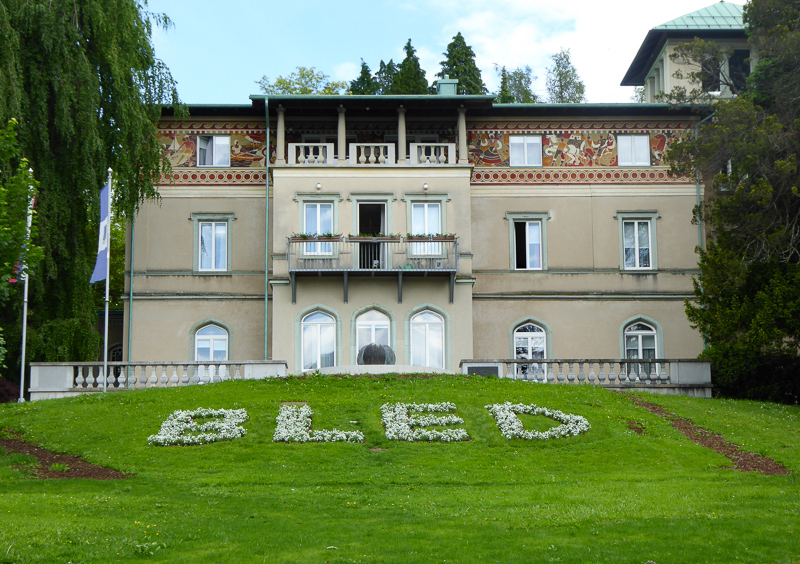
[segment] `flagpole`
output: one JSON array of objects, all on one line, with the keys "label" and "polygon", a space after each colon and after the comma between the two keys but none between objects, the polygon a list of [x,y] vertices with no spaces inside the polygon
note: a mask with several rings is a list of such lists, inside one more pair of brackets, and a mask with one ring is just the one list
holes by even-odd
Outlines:
[{"label": "flagpole", "polygon": [[[24,384],[25,376],[26,354],[27,320],[28,298],[28,291],[29,285],[27,263],[22,266],[22,275],[24,278],[23,303],[23,318],[20,369],[20,395],[18,403],[24,403]],[[26,244],[27,244],[30,234],[32,223],[32,211],[33,201],[29,197],[27,215]],[[29,173],[33,176],[33,170],[29,168]],[[29,188],[32,190],[32,186]]]},{"label": "flagpole", "polygon": [[108,361],[107,357],[108,353],[108,346],[109,306],[110,267],[111,253],[111,233],[112,213],[111,209],[112,195],[112,170],[109,166],[108,171],[108,184],[109,188],[108,193],[108,241],[106,261],[105,292],[104,334],[103,367],[103,392],[106,392],[108,374],[107,367]]}]

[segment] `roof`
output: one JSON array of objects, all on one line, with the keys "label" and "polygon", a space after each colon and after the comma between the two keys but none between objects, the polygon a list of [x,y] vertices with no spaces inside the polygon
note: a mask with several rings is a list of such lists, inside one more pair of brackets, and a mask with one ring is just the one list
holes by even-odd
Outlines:
[{"label": "roof", "polygon": [[707,39],[740,38],[746,38],[743,20],[743,6],[722,1],[707,7],[682,16],[655,27],[650,30],[620,84],[624,86],[642,86],[647,75],[667,40],[671,38],[676,38],[690,41],[696,37]]},{"label": "roof", "polygon": [[743,17],[743,6],[720,1],[720,2],[685,15],[655,27],[653,30],[682,30],[739,29],[744,30]]},{"label": "roof", "polygon": [[[344,107],[347,117],[397,120],[397,108],[406,107],[408,117],[441,119],[450,116],[455,121],[458,107],[466,108],[468,119],[485,119],[502,117],[514,119],[535,118],[550,118],[651,117],[659,116],[686,117],[704,113],[706,109],[683,105],[635,103],[525,104],[492,104],[492,96],[452,96],[444,97],[436,95],[413,97],[387,96],[290,96],[268,97],[257,95],[251,97],[251,104],[227,105],[188,105],[189,118],[196,119],[209,117],[220,118],[233,118],[266,119],[265,100],[269,102],[269,116],[274,119],[279,105],[287,111],[287,118],[336,118],[338,107]],[[164,107],[161,115],[166,119],[174,118],[174,108]]]}]

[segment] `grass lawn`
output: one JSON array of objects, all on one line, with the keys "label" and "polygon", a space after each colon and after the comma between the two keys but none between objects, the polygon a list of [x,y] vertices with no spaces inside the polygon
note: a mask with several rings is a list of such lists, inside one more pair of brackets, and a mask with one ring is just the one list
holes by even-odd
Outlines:
[{"label": "grass lawn", "polygon": [[[0,455],[0,562],[295,562],[300,563],[469,562],[750,563],[800,563],[800,488],[795,474],[771,476],[733,471],[727,459],[688,440],[663,419],[635,406],[628,397],[589,386],[546,385],[473,377],[344,379],[320,378],[235,382],[180,388],[86,395],[77,398],[0,406],[0,429],[13,429],[49,450],[83,455],[88,461],[137,475],[126,480],[37,480],[12,467],[33,461],[20,453]],[[794,473],[800,471],[800,408],[752,402],[670,397],[648,394],[644,397],[756,453],[777,459]],[[386,440],[380,406],[388,402],[429,403],[453,401],[471,441],[451,443],[412,443]],[[188,447],[149,446],[147,440],[173,411],[201,408],[246,409],[246,436],[231,441]],[[485,405],[507,401],[538,405],[585,417],[592,428],[580,436],[543,441],[505,440]],[[362,430],[365,443],[274,443],[272,439],[281,402],[307,402],[314,411],[314,429]],[[521,416],[527,430],[544,430],[559,423],[542,416]],[[630,421],[644,428],[643,436],[628,429]]]}]

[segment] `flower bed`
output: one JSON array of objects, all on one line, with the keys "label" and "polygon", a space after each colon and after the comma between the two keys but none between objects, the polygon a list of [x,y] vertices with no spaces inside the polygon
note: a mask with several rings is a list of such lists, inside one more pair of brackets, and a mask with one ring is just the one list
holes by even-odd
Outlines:
[{"label": "flower bed", "polygon": [[364,442],[364,437],[362,431],[342,431],[334,429],[311,431],[313,410],[305,404],[304,406],[281,406],[276,421],[276,427],[272,442]]},{"label": "flower bed", "polygon": [[[545,440],[555,438],[574,436],[587,432],[591,426],[584,417],[546,408],[534,405],[516,404],[506,402],[502,404],[493,404],[485,406],[495,418],[501,434],[508,439],[519,438],[530,440],[535,439]],[[542,415],[558,421],[563,424],[543,432],[526,431],[516,414],[523,413],[533,415]]]},{"label": "flower bed", "polygon": [[[158,433],[148,437],[148,444],[161,446],[174,445],[190,445],[203,444],[225,440],[230,440],[244,436],[247,431],[239,425],[247,420],[248,416],[245,409],[236,409],[232,410],[224,409],[216,410],[212,409],[200,408],[192,411],[176,410],[162,424]],[[196,418],[215,418],[215,420],[199,423],[194,420]]]},{"label": "flower bed", "polygon": [[448,401],[435,404],[399,403],[391,404],[384,404],[381,408],[382,418],[385,429],[386,437],[391,440],[402,440],[412,442],[421,440],[430,441],[451,442],[468,440],[469,436],[464,428],[448,429],[441,431],[424,428],[434,426],[443,426],[463,423],[463,419],[452,414],[441,416],[412,414],[409,412],[445,412],[455,410],[456,406]]}]

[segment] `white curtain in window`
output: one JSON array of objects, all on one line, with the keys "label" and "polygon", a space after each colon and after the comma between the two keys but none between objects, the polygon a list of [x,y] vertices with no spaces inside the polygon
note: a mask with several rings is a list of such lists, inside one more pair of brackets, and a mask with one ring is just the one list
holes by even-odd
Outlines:
[{"label": "white curtain in window", "polygon": [[444,368],[444,321],[442,317],[430,311],[425,311],[413,316],[410,322],[411,342],[411,364],[415,366],[425,366],[433,368]]},{"label": "white curtain in window", "polygon": [[200,222],[200,270],[227,270],[227,222]]},{"label": "white curtain in window", "polygon": [[651,266],[650,255],[650,228],[649,221],[625,221],[623,224],[623,230],[625,265],[626,268],[648,268]]},{"label": "white curtain in window", "polygon": [[535,269],[542,269],[541,240],[541,223],[537,221],[533,221],[527,223],[527,246],[528,250],[527,254],[528,258],[528,268]]},{"label": "white curtain in window", "polygon": [[209,362],[211,361],[220,362],[228,360],[228,335],[227,331],[216,325],[208,325],[196,331],[195,338],[195,360],[203,362]]},{"label": "white curtain in window", "polygon": [[376,310],[370,310],[360,315],[356,321],[356,345],[358,352],[363,347],[371,343],[375,343],[388,346],[390,339],[390,320],[386,315]]},{"label": "white curtain in window", "polygon": [[[514,333],[514,339],[515,355],[517,359],[524,359],[537,360],[546,358],[546,331],[541,327],[531,323],[527,323],[517,328]],[[546,370],[546,365],[539,363],[532,363],[530,364],[520,364],[516,365],[516,370],[518,375],[539,374]]]},{"label": "white curtain in window", "polygon": [[[305,203],[305,221],[304,232],[309,235],[321,235],[332,234],[333,230],[333,203]],[[332,254],[332,243],[328,242],[318,242],[309,242],[305,244],[305,253],[310,254]]]},{"label": "white curtain in window", "polygon": [[321,368],[335,366],[335,319],[331,316],[317,311],[304,317],[301,324],[302,358],[303,371],[317,370]]}]

